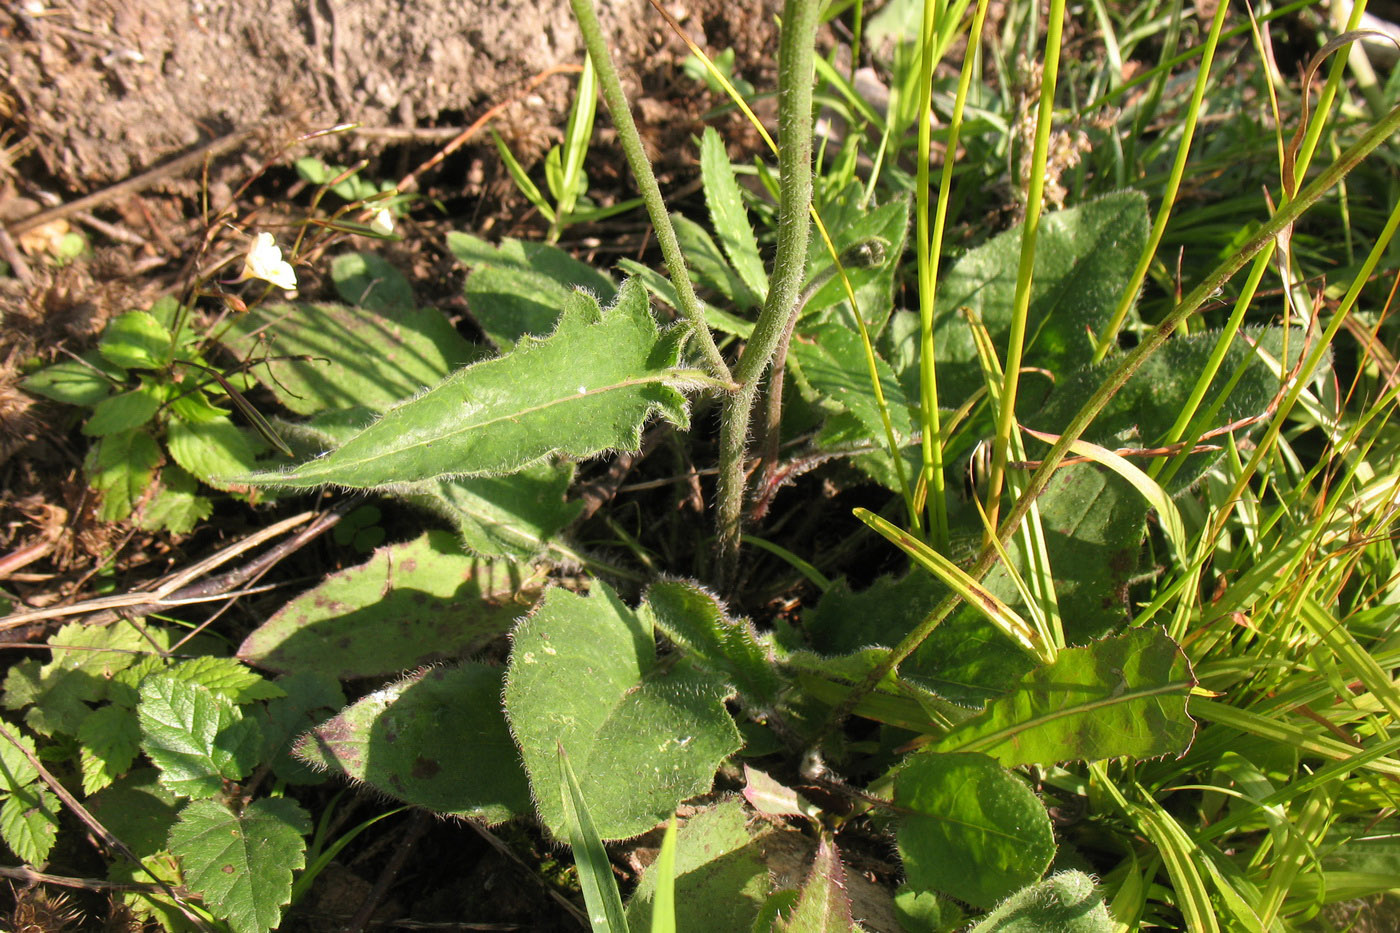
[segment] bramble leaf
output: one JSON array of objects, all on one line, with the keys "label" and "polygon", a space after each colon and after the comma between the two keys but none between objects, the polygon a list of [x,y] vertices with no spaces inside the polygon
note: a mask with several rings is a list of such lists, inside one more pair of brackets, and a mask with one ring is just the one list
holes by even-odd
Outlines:
[{"label": "bramble leaf", "polygon": [[22,789],[6,797],[0,808],[0,835],[16,856],[29,865],[38,866],[44,863],[56,839],[59,824],[56,799],[47,788],[36,784]]},{"label": "bramble leaf", "polygon": [[129,769],[140,749],[140,729],[136,717],[128,708],[112,705],[106,705],[93,712],[83,722],[78,731],[78,739],[81,746],[80,759],[83,793],[90,795],[110,785],[114,779]]},{"label": "bramble leaf", "polygon": [[683,662],[668,667],[658,663],[651,625],[645,615],[628,609],[605,584],[594,583],[595,594],[589,598],[552,588],[538,607],[515,631],[505,694],[506,713],[519,745],[543,823],[557,836],[563,833],[564,819],[558,787],[558,746],[562,745],[576,767],[595,824],[603,839],[615,839],[645,831],[672,813],[682,800],[708,790],[719,763],[741,746],[740,736],[722,701],[727,691],[722,680]]},{"label": "bramble leaf", "polygon": [[257,798],[238,815],[214,800],[196,800],[184,808],[170,834],[170,851],[181,859],[186,885],[201,895],[213,914],[229,922],[235,933],[264,933],[280,924],[282,906],[290,901],[293,872],[305,867],[305,835],[311,831],[311,819],[295,801],[285,798]]},{"label": "bramble leaf", "polygon": [[167,446],[174,460],[187,471],[215,488],[227,491],[240,491],[246,488],[239,484],[227,482],[222,478],[253,470],[257,455],[267,447],[251,432],[235,425],[228,417],[199,422],[172,419],[167,430]]},{"label": "bramble leaf", "polygon": [[103,495],[98,517],[105,521],[118,521],[129,515],[150,486],[154,472],[161,459],[160,451],[154,439],[140,428],[108,435],[100,439],[90,450],[85,462],[90,485]]},{"label": "bramble leaf", "polygon": [[591,296],[575,292],[566,303],[557,330],[546,339],[524,338],[509,355],[462,368],[421,396],[393,408],[335,451],[283,473],[258,473],[238,481],[297,488],[334,484],[356,488],[378,488],[448,476],[496,474],[518,470],[553,453],[582,458],[610,450],[636,450],[644,423],[655,414],[681,427],[688,423],[685,399],[679,389],[697,382],[698,372],[677,370],[682,329],[658,334],[641,283],[628,283],[610,309],[602,310]]},{"label": "bramble leaf", "polygon": [[96,403],[91,417],[84,425],[82,430],[85,435],[92,437],[101,437],[138,428],[148,423],[156,415],[167,394],[161,384],[142,379],[142,385],[136,389],[108,396]]},{"label": "bramble leaf", "polygon": [[188,683],[168,674],[148,676],[141,684],[138,714],[142,737],[141,747],[162,772],[161,781],[164,786],[184,796],[207,797],[219,793],[224,780],[239,780],[257,763],[261,737],[255,720],[244,720],[240,711],[232,702],[197,683]]},{"label": "bramble leaf", "polygon": [[[22,753],[13,743],[0,738],[0,792],[12,794],[38,780],[38,773],[29,758]],[[33,755],[37,754],[34,740],[17,727],[11,726],[10,730],[24,747]]]}]

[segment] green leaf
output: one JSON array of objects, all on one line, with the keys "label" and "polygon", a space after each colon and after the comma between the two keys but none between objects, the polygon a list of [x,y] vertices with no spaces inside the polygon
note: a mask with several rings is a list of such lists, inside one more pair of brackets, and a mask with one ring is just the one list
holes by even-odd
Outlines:
[{"label": "green leaf", "polygon": [[628,928],[624,918],[620,896],[607,852],[592,820],[576,776],[562,746],[557,747],[560,770],[561,798],[568,840],[574,855],[580,885],[588,912],[591,928],[599,933],[625,933]]},{"label": "green leaf", "polygon": [[305,763],[291,756],[292,747],[297,738],[328,718],[345,705],[346,700],[337,680],[328,674],[315,671],[300,671],[278,679],[277,684],[287,695],[267,703],[263,732],[265,741],[263,759],[269,762],[278,778],[292,784],[315,784],[324,781],[324,776],[313,771]]},{"label": "green leaf", "polygon": [[565,498],[574,473],[573,464],[540,462],[515,473],[499,477],[486,476],[452,480],[434,480],[412,488],[417,491],[407,498],[454,523],[464,548],[482,557],[529,561],[545,553],[551,540],[577,517],[585,504],[581,501],[567,502]]},{"label": "green leaf", "polygon": [[91,487],[103,495],[98,515],[102,521],[118,521],[128,516],[150,487],[155,470],[161,459],[160,451],[152,436],[139,429],[107,435],[93,445],[84,464]]},{"label": "green leaf", "polygon": [[472,662],[454,668],[438,667],[411,676],[362,698],[299,740],[294,749],[295,756],[315,768],[340,773],[408,803],[442,813],[477,818],[495,824],[530,812],[530,795],[501,706],[501,670]]},{"label": "green leaf", "polygon": [[713,128],[707,126],[701,140],[701,171],[706,200],[715,233],[731,264],[759,305],[766,297],[768,280],[759,250],[723,140]]},{"label": "green leaf", "polygon": [[[762,848],[772,835],[766,824],[759,823],[753,836],[748,829],[748,814],[739,800],[731,799],[693,814],[677,832],[675,871],[675,901],[681,908],[676,912],[677,929],[685,933],[709,933],[716,930],[749,930],[770,891],[768,868]],[[631,931],[647,930],[651,925],[659,881],[656,864],[646,869],[627,907],[627,920]],[[694,909],[694,905],[704,905],[703,910]]]},{"label": "green leaf", "polygon": [[[1038,232],[1023,364],[1063,373],[1092,355],[1094,337],[1108,320],[1146,242],[1148,223],[1146,196],[1129,190],[1044,216]],[[1011,325],[1022,232],[1019,225],[964,255],[940,282],[934,326],[938,334],[937,375],[941,405],[958,406],[984,384],[971,331],[959,310],[966,306],[977,314],[996,346],[1004,346]],[[1028,382],[1020,398],[1030,406],[1038,401]]]},{"label": "green leaf", "polygon": [[252,801],[239,815],[213,800],[197,800],[185,807],[170,834],[170,849],[181,861],[187,886],[201,895],[206,906],[219,918],[227,920],[235,933],[263,933],[280,925],[282,907],[289,902],[293,872],[305,866],[305,835],[311,831],[311,820],[304,810],[290,798],[263,798]]},{"label": "green leaf", "polygon": [[[893,309],[893,293],[896,271],[903,256],[910,216],[910,198],[902,197],[872,209],[864,205],[864,193],[859,183],[854,183],[843,192],[839,202],[824,209],[823,218],[845,269],[863,317],[873,335],[881,330]],[[804,317],[840,324],[854,331],[858,329],[849,305],[845,288],[838,274],[829,280],[810,297],[804,310]],[[809,275],[816,275],[832,266],[830,255],[821,237],[813,236],[809,248]],[[864,244],[878,244],[883,259],[873,264],[856,264],[850,254],[851,249]]]},{"label": "green leaf", "polygon": [[240,710],[227,699],[196,683],[188,683],[167,674],[149,676],[141,683],[138,713],[142,736],[141,747],[162,772],[161,781],[164,786],[183,796],[206,797],[220,793],[223,780],[240,780],[256,764],[260,741],[256,720],[243,720]]},{"label": "green leaf", "polygon": [[201,521],[209,517],[212,512],[212,502],[206,497],[198,494],[199,482],[179,465],[169,464],[161,471],[159,486],[153,497],[142,506],[137,523],[143,529],[152,531],[167,530],[175,534],[187,534]]},{"label": "green leaf", "polygon": [[357,308],[334,304],[262,305],[237,318],[222,339],[225,345],[244,359],[267,359],[252,371],[286,408],[303,415],[361,406],[380,412],[442,379],[454,369],[481,357],[481,351],[466,342],[439,311],[432,309],[415,310],[410,303],[395,310],[374,302],[371,308]]},{"label": "green leaf", "polygon": [[902,811],[896,838],[910,886],[920,890],[939,890],[983,909],[990,909],[1003,898],[1040,878],[1054,857],[1055,845],[1048,815],[1032,790],[1019,778],[999,766],[992,758],[977,754],[922,754],[911,757],[895,776],[894,805]]},{"label": "green leaf", "polygon": [[506,633],[526,604],[517,602],[509,564],[491,564],[466,555],[449,531],[430,531],[415,540],[382,548],[360,566],[328,575],[313,589],[288,603],[243,641],[237,657],[261,667],[280,672],[315,670],[342,679],[392,674],[443,659],[469,656]]},{"label": "green leaf", "polygon": [[225,481],[221,478],[249,472],[255,468],[256,455],[267,448],[254,434],[236,425],[226,418],[202,422],[191,422],[173,418],[169,425],[166,440],[170,454],[179,465],[196,477],[217,489],[228,491],[243,491],[246,487]]},{"label": "green leaf", "polygon": [[753,705],[771,708],[784,684],[777,672],[774,646],[758,634],[749,619],[731,620],[716,597],[696,584],[680,581],[661,581],[648,588],[643,603],[657,627],[702,667],[721,676]]},{"label": "green leaf", "polygon": [[[25,755],[10,741],[0,739],[0,792],[12,794],[38,780],[38,771],[34,767],[29,757]],[[8,729],[31,755],[37,755],[34,739],[12,724]]]},{"label": "green leaf", "polygon": [[672,214],[672,223],[686,263],[692,270],[697,283],[720,294],[725,300],[741,311],[747,311],[757,308],[761,303],[735,271],[708,232],[699,224],[680,214]]},{"label": "green leaf", "polygon": [[1005,696],[990,701],[983,713],[959,725],[932,748],[936,751],[973,751],[988,754],[1006,767],[1032,763],[1049,766],[1073,760],[1094,761],[1117,757],[1146,758],[1184,754],[1194,735],[1193,723],[1186,711],[1187,698],[1195,682],[1186,660],[1173,641],[1161,630],[1142,628],[1083,647],[1062,650],[1053,663],[1034,668]]},{"label": "green leaf", "polygon": [[[795,342],[792,352],[807,382],[823,396],[859,419],[867,438],[884,441],[885,433],[877,401],[871,383],[865,349],[858,334],[840,325],[825,325],[814,330],[815,343]],[[891,368],[877,356],[876,367],[896,438],[903,442],[914,435],[909,403]]]},{"label": "green leaf", "polygon": [[136,717],[130,709],[108,704],[96,710],[85,719],[79,729],[77,737],[81,746],[80,760],[83,794],[90,795],[110,785],[118,777],[130,769],[140,748],[141,733]]},{"label": "green leaf", "polygon": [[21,380],[20,386],[27,391],[61,403],[82,406],[93,406],[108,396],[115,386],[125,382],[126,374],[124,370],[109,363],[97,353],[90,351],[81,355],[80,360],[66,360],[46,367]]},{"label": "green leaf", "polygon": [[133,623],[124,620],[108,625],[86,625],[82,623],[69,623],[49,638],[47,643],[52,649],[51,663],[45,666],[46,673],[62,670],[84,672],[98,678],[106,680],[137,662],[142,656],[158,652],[166,645],[153,632],[148,640],[147,630]]},{"label": "green leaf", "polygon": [[217,695],[239,705],[262,700],[278,698],[284,695],[282,690],[233,657],[201,656],[173,665],[164,674],[185,683],[201,685]]},{"label": "green leaf", "polygon": [[142,768],[116,779],[113,783],[85,801],[85,805],[94,816],[137,855],[144,858],[166,850],[169,828],[177,819],[177,797],[159,784],[159,771],[152,768]]},{"label": "green leaf", "polygon": [[40,785],[31,785],[6,797],[0,808],[0,835],[16,856],[28,865],[42,867],[56,839],[59,823],[56,799],[47,788]]},{"label": "green leaf", "polygon": [[968,933],[1041,933],[1052,930],[1058,933],[1108,933],[1116,928],[1102,899],[1097,893],[1093,879],[1081,871],[1065,871],[1018,891],[972,928]]},{"label": "green leaf", "polygon": [[412,313],[416,307],[411,286],[406,278],[389,262],[372,253],[350,253],[337,256],[332,260],[330,274],[339,295],[347,303],[391,316]]},{"label": "green leaf", "polygon": [[792,915],[786,920],[779,920],[773,929],[797,933],[849,933],[860,930],[852,916],[850,901],[846,893],[845,871],[834,843],[823,835],[818,844],[814,862]]},{"label": "green leaf", "polygon": [[678,389],[694,382],[695,374],[678,370],[680,328],[658,336],[641,283],[628,282],[612,307],[603,312],[592,297],[579,292],[569,297],[557,330],[546,339],[524,338],[509,355],[461,369],[422,396],[394,408],[334,452],[284,473],[261,473],[245,479],[256,484],[306,488],[331,483],[356,488],[374,488],[435,478],[512,472],[554,453],[580,458],[611,450],[637,450],[642,427],[655,413],[681,428],[688,425],[685,399]]},{"label": "green leaf", "polygon": [[99,343],[99,352],[111,363],[127,369],[162,369],[170,363],[173,345],[172,337],[169,330],[150,313],[143,311],[130,311],[119,316],[109,323]]},{"label": "green leaf", "polygon": [[496,247],[474,236],[454,232],[447,235],[448,248],[458,260],[472,269],[465,282],[464,291],[470,313],[490,341],[502,352],[509,351],[524,335],[545,336],[554,330],[562,307],[576,288],[585,289],[603,304],[612,302],[617,288],[606,275],[578,261],[557,247],[508,239]]},{"label": "green leaf", "polygon": [[93,437],[101,437],[138,428],[148,423],[156,414],[164,400],[166,393],[160,384],[143,380],[139,388],[107,397],[96,404],[92,416],[83,426],[83,434]]},{"label": "green leaf", "polygon": [[562,745],[576,764],[584,793],[602,838],[615,839],[646,831],[674,811],[679,802],[709,789],[718,763],[741,747],[739,734],[723,704],[723,683],[682,663],[667,668],[658,664],[651,626],[638,614],[628,609],[606,585],[597,582],[595,595],[588,599],[561,589],[550,589],[535,612],[515,630],[505,696],[506,708],[544,824],[557,836],[562,833],[564,815],[557,797],[557,745]]}]

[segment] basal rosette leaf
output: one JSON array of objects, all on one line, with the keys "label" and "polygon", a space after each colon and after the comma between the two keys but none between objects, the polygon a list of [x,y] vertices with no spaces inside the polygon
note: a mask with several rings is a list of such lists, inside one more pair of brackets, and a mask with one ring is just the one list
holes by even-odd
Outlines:
[{"label": "basal rosette leaf", "polygon": [[548,592],[536,611],[516,629],[505,693],[506,714],[519,746],[542,822],[557,836],[563,833],[564,815],[558,789],[558,749],[561,744],[574,764],[599,833],[606,840],[642,833],[670,814],[681,801],[708,790],[720,761],[740,748],[740,736],[722,701],[727,691],[722,679],[695,669],[685,661],[667,667],[658,662],[651,626],[644,616],[627,608],[607,586],[595,583],[596,593],[589,599],[558,588]]},{"label": "basal rosette leaf", "polygon": [[935,751],[977,751],[997,759],[1005,768],[1029,763],[1050,766],[1073,760],[1095,761],[1119,757],[1146,758],[1185,753],[1191,742],[1195,727],[1187,712],[1187,700],[1194,681],[1186,658],[1163,631],[1143,628],[1077,648],[1063,649],[1052,663],[1031,670],[1007,694],[989,702],[983,712],[958,726],[933,747]]},{"label": "basal rosette leaf", "polygon": [[170,833],[170,850],[181,860],[186,886],[200,894],[211,911],[228,922],[236,933],[264,933],[279,926],[282,908],[290,899],[293,873],[305,865],[305,835],[311,831],[311,819],[296,802],[288,798],[256,799],[237,815],[214,800],[197,800],[186,806]]},{"label": "basal rosette leaf", "polygon": [[255,484],[301,488],[332,484],[356,488],[378,488],[444,477],[509,473],[553,454],[585,458],[605,451],[637,449],[643,425],[656,414],[679,427],[688,425],[686,402],[680,390],[699,381],[700,373],[677,369],[683,334],[679,328],[658,334],[642,284],[630,281],[621,288],[616,302],[604,311],[589,294],[571,293],[555,331],[546,339],[523,338],[508,355],[462,368],[419,397],[394,407],[336,450],[285,473],[258,473],[240,480]]}]

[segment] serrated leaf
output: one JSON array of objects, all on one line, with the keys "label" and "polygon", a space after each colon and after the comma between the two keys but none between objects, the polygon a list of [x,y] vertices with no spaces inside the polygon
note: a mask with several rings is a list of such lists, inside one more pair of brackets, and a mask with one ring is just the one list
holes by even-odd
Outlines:
[{"label": "serrated leaf", "polygon": [[242,704],[281,697],[285,694],[278,686],[270,682],[235,657],[201,656],[168,667],[165,675],[185,683],[197,684],[237,704]]},{"label": "serrated leaf", "polygon": [[212,502],[206,497],[198,494],[198,481],[185,470],[174,464],[169,464],[161,471],[159,487],[154,496],[142,506],[137,522],[142,529],[154,531],[166,530],[176,534],[186,534],[212,513]]},{"label": "serrated leaf", "polygon": [[30,866],[42,866],[55,842],[59,825],[56,798],[43,786],[31,785],[6,797],[0,808],[0,835],[17,857]]},{"label": "serrated leaf", "polygon": [[24,721],[32,729],[42,735],[51,736],[57,733],[74,735],[91,710],[87,703],[98,700],[104,691],[104,682],[84,672],[54,668],[52,664],[40,666],[37,661],[27,660],[11,666],[4,680],[4,701],[7,708],[25,710]]},{"label": "serrated leaf", "polygon": [[[683,908],[677,911],[677,929],[685,933],[708,933],[713,930],[749,930],[754,922],[771,886],[762,847],[770,832],[761,822],[753,836],[747,827],[748,815],[739,800],[731,799],[700,811],[687,820],[677,833],[675,875],[675,900]],[[628,928],[637,932],[651,928],[652,904],[658,882],[655,865],[648,867],[627,906]],[[705,905],[703,910],[687,909],[686,905]]]},{"label": "serrated leaf", "polygon": [[[38,780],[38,772],[28,757],[10,741],[0,739],[0,792],[13,794]],[[10,731],[31,755],[37,756],[34,740],[17,727],[11,726]]]},{"label": "serrated leaf", "polygon": [[628,282],[614,305],[604,312],[592,297],[581,293],[571,294],[556,331],[546,339],[525,338],[509,355],[463,368],[418,398],[394,408],[335,451],[284,473],[261,473],[244,479],[255,484],[305,488],[331,483],[354,488],[374,488],[437,478],[512,472],[554,453],[580,458],[611,450],[636,450],[643,425],[655,414],[682,428],[688,424],[685,398],[678,390],[694,378],[676,369],[680,350],[678,329],[659,336],[640,283]]},{"label": "serrated leaf", "polygon": [[768,281],[755,236],[723,140],[713,128],[707,126],[701,140],[701,171],[706,200],[714,230],[730,262],[755,300],[755,304],[761,304],[766,297]]},{"label": "serrated leaf", "polygon": [[237,657],[261,667],[280,672],[315,670],[343,679],[391,674],[435,661],[470,655],[505,633],[527,604],[514,600],[518,575],[512,580],[511,564],[483,562],[466,554],[449,531],[431,531],[414,540],[381,548],[363,565],[326,576],[319,585],[287,604],[244,640]]},{"label": "serrated leaf", "polygon": [[737,274],[708,232],[699,224],[681,214],[672,214],[672,223],[681,249],[697,283],[720,294],[729,303],[741,311],[758,308],[759,300]]},{"label": "serrated leaf", "polygon": [[110,785],[116,778],[130,769],[140,748],[141,734],[136,715],[129,709],[119,706],[107,705],[96,710],[84,720],[78,731],[78,739],[81,746],[80,759],[83,793],[89,796]]},{"label": "serrated leaf", "polygon": [[331,262],[330,272],[332,280],[341,298],[349,304],[390,315],[412,312],[415,308],[414,296],[408,280],[391,264],[376,254],[358,252],[338,255]]},{"label": "serrated leaf", "polygon": [[696,584],[680,581],[661,581],[648,588],[643,603],[658,627],[701,666],[723,677],[751,703],[761,707],[771,707],[784,684],[777,672],[773,646],[763,642],[749,619],[730,620],[716,597]]},{"label": "serrated leaf", "polygon": [[415,310],[410,305],[394,311],[323,303],[261,306],[235,320],[222,342],[242,358],[293,357],[268,360],[252,370],[261,382],[291,411],[305,415],[360,406],[381,411],[435,383],[456,368],[482,356],[457,333],[441,312],[434,309]]},{"label": "serrated leaf", "polygon": [[309,764],[363,782],[398,799],[442,813],[467,816],[497,823],[530,812],[529,790],[501,709],[501,670],[470,662],[455,668],[437,667],[411,676],[364,697],[303,737],[294,748],[295,756]]},{"label": "serrated leaf", "polygon": [[[880,332],[893,309],[893,291],[896,271],[904,254],[910,215],[910,198],[903,196],[872,209],[866,204],[862,187],[857,181],[845,189],[837,200],[823,209],[823,218],[839,256],[845,256],[843,263],[861,313],[872,335]],[[837,274],[811,296],[804,310],[804,317],[837,324],[855,330],[856,323],[850,309],[845,288]],[[830,268],[833,262],[821,237],[812,236],[809,247],[809,275],[817,275]],[[860,266],[850,260],[849,250],[864,243],[878,243],[884,258],[876,264]]]},{"label": "serrated leaf", "polygon": [[241,713],[233,703],[197,683],[186,683],[173,676],[160,674],[147,677],[140,685],[140,701],[137,709],[142,736],[141,747],[161,771],[161,783],[174,792],[191,797],[209,797],[221,792],[223,780],[240,780],[257,762],[260,741],[256,721],[243,719]]},{"label": "serrated leaf", "polygon": [[81,623],[68,623],[47,640],[52,652],[52,660],[44,669],[46,674],[61,670],[80,671],[105,680],[135,663],[145,655],[158,652],[161,642],[155,638],[148,640],[142,629],[125,620],[108,625],[85,625]]},{"label": "serrated leaf", "polygon": [[148,423],[156,414],[164,400],[166,393],[161,385],[143,380],[139,388],[106,397],[97,403],[90,418],[83,426],[83,434],[92,437],[101,437],[138,428]]},{"label": "serrated leaf", "polygon": [[897,832],[897,842],[910,886],[920,890],[938,890],[987,910],[1003,898],[1040,878],[1056,853],[1050,819],[1033,791],[1020,779],[983,754],[922,754],[911,757],[895,776],[894,805],[902,811]]},{"label": "serrated leaf", "polygon": [[81,355],[80,360],[66,360],[46,367],[20,381],[20,385],[24,390],[64,404],[83,406],[93,406],[112,393],[114,386],[122,384],[127,376],[124,370],[109,363],[97,353],[90,351]]},{"label": "serrated leaf", "polygon": [[[1102,331],[1117,304],[1123,282],[1128,281],[1149,231],[1146,196],[1128,190],[1043,216],[1038,232],[1023,364],[1061,373],[1092,356],[1094,336]],[[1004,345],[1011,323],[1022,232],[1019,225],[964,255],[940,281],[935,321],[939,394],[942,404],[957,406],[984,384],[970,328],[960,316],[965,306],[977,314],[996,346]],[[1034,392],[1024,391],[1021,398],[1034,403]]]},{"label": "serrated leaf", "polygon": [[585,504],[581,501],[567,502],[565,497],[574,473],[572,464],[541,462],[509,475],[498,477],[485,476],[451,480],[434,480],[411,488],[410,500],[444,517],[455,525],[463,545],[469,551],[486,558],[500,557],[518,561],[530,560],[546,552],[552,538],[575,519]]},{"label": "serrated leaf", "polygon": [[205,904],[217,917],[227,920],[236,933],[264,933],[279,926],[282,907],[290,901],[293,872],[305,866],[305,835],[311,831],[311,819],[296,802],[288,798],[262,798],[253,801],[237,816],[215,800],[197,800],[185,807],[170,834],[170,850],[181,860],[186,886],[201,895]]},{"label": "serrated leaf", "polygon": [[222,479],[254,470],[256,458],[266,447],[254,434],[236,425],[226,417],[202,422],[192,422],[173,418],[168,426],[166,442],[171,455],[178,464],[193,475],[217,489],[228,491],[241,491],[246,487]]},{"label": "serrated leaf", "polygon": [[160,450],[152,437],[140,429],[115,433],[102,438],[89,451],[85,466],[90,485],[103,495],[98,517],[104,521],[118,521],[129,515],[148,489],[161,458]]},{"label": "serrated leaf", "polygon": [[819,840],[813,865],[791,916],[775,924],[775,929],[795,933],[848,933],[859,930],[852,917],[850,901],[845,890],[845,872],[835,845],[825,835]]},{"label": "serrated leaf", "polygon": [[1061,650],[1054,662],[1032,669],[1007,695],[991,700],[981,714],[960,724],[931,749],[935,751],[966,751],[987,754],[1008,768],[1024,764],[1054,765],[1074,760],[1093,761],[1122,757],[1138,759],[1185,754],[1195,731],[1185,706],[1194,682],[1187,661],[1173,641],[1161,630],[1141,628],[1082,647]]},{"label": "serrated leaf", "polygon": [[173,343],[169,330],[150,313],[143,311],[130,311],[115,318],[107,326],[99,343],[99,349],[102,355],[113,364],[129,369],[161,369],[170,363]]},{"label": "serrated leaf", "polygon": [[464,291],[471,314],[491,342],[502,352],[509,351],[524,335],[545,336],[554,330],[562,308],[575,288],[583,288],[605,305],[613,300],[617,289],[607,276],[575,259],[557,247],[508,239],[496,247],[474,236],[454,232],[447,235],[448,248],[458,260],[472,269],[465,282]]},{"label": "serrated leaf", "polygon": [[[813,330],[814,343],[795,343],[791,351],[809,384],[824,397],[858,418],[866,433],[866,438],[885,439],[885,434],[877,400],[872,387],[864,347],[858,334],[840,325],[825,325]],[[877,356],[876,368],[880,375],[881,387],[897,439],[904,441],[912,437],[914,432],[909,403],[891,368]]]},{"label": "serrated leaf", "polygon": [[740,736],[722,701],[726,691],[719,680],[680,663],[668,668],[658,665],[651,626],[622,603],[607,585],[597,583],[590,599],[559,589],[550,590],[535,612],[515,632],[505,695],[506,713],[519,745],[543,823],[557,836],[563,831],[562,805],[557,796],[557,746],[562,745],[574,763],[601,837],[615,839],[645,831],[674,811],[679,802],[709,789],[718,764],[741,746]]}]

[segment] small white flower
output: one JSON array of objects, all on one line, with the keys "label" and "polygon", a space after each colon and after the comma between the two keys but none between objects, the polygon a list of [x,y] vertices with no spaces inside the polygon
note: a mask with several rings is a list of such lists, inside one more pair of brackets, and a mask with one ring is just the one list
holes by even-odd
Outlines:
[{"label": "small white flower", "polygon": [[383,236],[388,236],[392,234],[394,230],[394,223],[392,213],[386,208],[380,208],[375,210],[372,217],[369,222],[369,227],[375,232]]},{"label": "small white flower", "polygon": [[244,281],[255,278],[267,281],[283,289],[292,290],[298,287],[295,272],[291,264],[283,260],[281,250],[276,246],[273,235],[265,232],[257,234],[246,255],[242,274],[235,281]]}]

